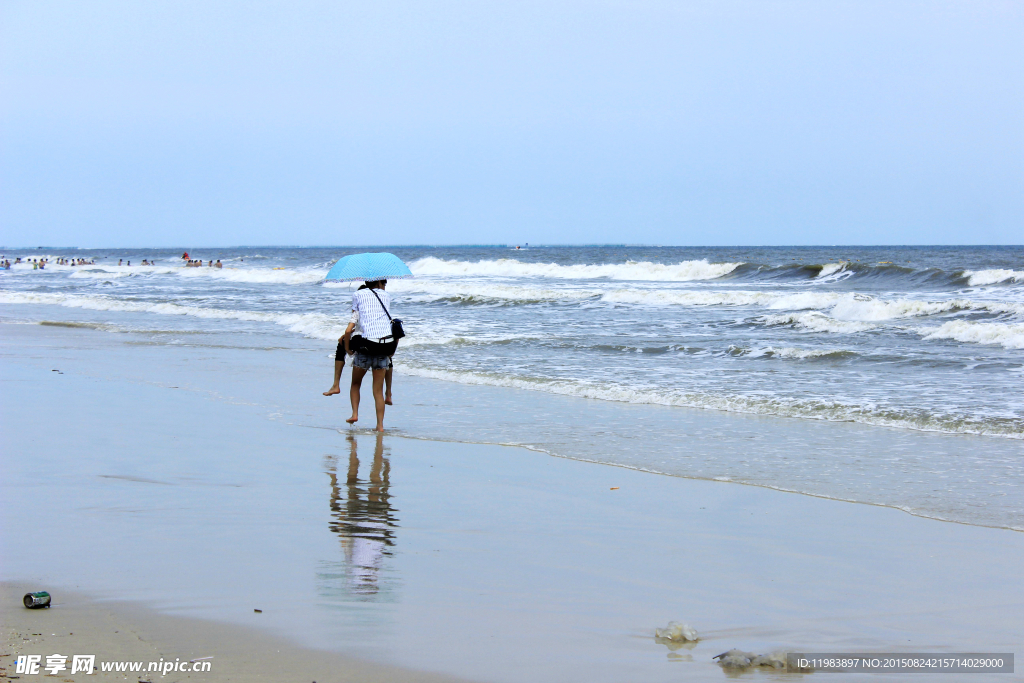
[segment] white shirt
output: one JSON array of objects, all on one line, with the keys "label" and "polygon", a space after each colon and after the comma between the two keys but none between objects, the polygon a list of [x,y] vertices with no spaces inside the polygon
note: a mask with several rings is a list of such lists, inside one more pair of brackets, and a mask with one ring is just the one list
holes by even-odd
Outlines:
[{"label": "white shirt", "polygon": [[374,342],[391,337],[391,320],[385,312],[385,307],[390,311],[390,298],[386,291],[379,290],[362,289],[355,292],[352,299],[352,308],[354,315],[358,313],[358,323],[364,338]]}]

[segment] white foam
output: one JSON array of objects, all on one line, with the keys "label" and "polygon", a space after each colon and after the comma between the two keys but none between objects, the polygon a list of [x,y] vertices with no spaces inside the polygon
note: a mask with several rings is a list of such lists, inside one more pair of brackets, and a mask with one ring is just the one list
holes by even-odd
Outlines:
[{"label": "white foam", "polygon": [[[141,266],[139,269],[133,268],[110,266],[101,267],[97,266],[86,266],[77,268],[67,276],[74,279],[92,279],[107,280],[133,276],[143,272],[160,272],[155,269],[151,270],[143,271]],[[166,272],[170,272],[169,269],[162,269]]]},{"label": "white foam", "polygon": [[[348,317],[342,318],[315,313],[296,314],[292,313],[266,312],[186,306],[172,303],[150,303],[126,301],[104,297],[94,297],[48,293],[24,293],[0,291],[0,303],[17,304],[44,304],[83,309],[188,316],[206,319],[224,319],[271,323],[286,327],[290,331],[310,338],[334,341],[342,334],[348,322]],[[470,334],[464,331],[454,331],[433,335],[428,329],[401,340],[403,348],[418,346],[492,344],[544,338],[539,333],[515,333],[487,332]],[[117,328],[120,332],[131,328]]]},{"label": "white foam", "polygon": [[[284,268],[241,268],[231,267],[217,268],[206,266],[197,267],[175,266],[151,266],[139,265],[133,266],[104,264],[83,266],[64,266],[50,263],[42,273],[57,271],[68,273],[68,277],[76,279],[113,279],[141,275],[174,275],[191,279],[206,279],[253,284],[265,283],[272,284],[297,285],[312,284],[322,281],[328,271],[321,267],[292,269]],[[31,264],[19,264],[14,267],[20,270],[32,270]]]},{"label": "white foam", "polygon": [[793,325],[797,328],[814,332],[835,333],[854,333],[867,331],[877,328],[872,324],[864,322],[843,321],[832,318],[819,311],[810,311],[808,312],[763,316],[760,321],[767,326]]},{"label": "white foam", "polygon": [[692,281],[711,280],[725,276],[743,263],[710,263],[706,260],[683,261],[677,264],[663,264],[631,261],[621,264],[589,264],[563,265],[552,263],[530,263],[512,259],[483,260],[476,262],[438,259],[434,257],[424,257],[410,264],[410,268],[414,274],[422,276],[451,277],[538,277],[568,279],[590,279],[603,278],[615,280],[656,281]]},{"label": "white foam", "polygon": [[287,269],[281,268],[234,268],[226,267],[221,269],[203,266],[178,269],[178,274],[183,277],[192,278],[208,278],[216,280],[244,283],[257,283],[299,285],[316,283],[323,280],[328,270],[321,268]]},{"label": "white foam", "polygon": [[[433,280],[401,280],[389,285],[389,291],[402,294],[411,301],[422,302],[449,300],[469,303],[567,301],[597,300],[605,303],[647,306],[717,306],[760,307],[783,311],[817,310],[830,312],[830,316],[837,321],[856,322],[877,322],[971,310],[999,314],[1024,315],[1024,305],[1007,302],[981,301],[963,298],[934,301],[911,299],[879,299],[861,294],[812,291],[793,293],[782,293],[751,290],[684,289],[662,289],[642,286],[614,289],[591,287],[537,287],[522,285],[479,282],[441,282]],[[856,326],[841,326],[846,330],[860,331],[871,327]]]},{"label": "white foam", "polygon": [[591,289],[536,287],[506,284],[472,283],[465,282],[457,283],[430,281],[396,281],[387,285],[390,292],[403,294],[404,298],[419,302],[446,300],[469,302],[513,301],[520,303],[539,301],[572,300],[581,300],[599,297],[602,290]]},{"label": "white foam", "polygon": [[770,346],[761,348],[745,349],[732,346],[729,351],[735,355],[746,356],[754,358],[765,357],[792,359],[800,360],[855,355],[856,352],[840,349],[804,349],[793,347],[785,347],[779,348]]},{"label": "white foam", "polygon": [[912,317],[925,316],[983,307],[986,305],[964,299],[955,299],[935,302],[909,299],[881,300],[862,296],[848,296],[837,301],[831,312],[832,316],[838,319],[850,321],[880,321]]},{"label": "white foam", "polygon": [[918,330],[924,339],[950,339],[961,342],[985,344],[997,344],[1009,349],[1024,349],[1024,324],[989,322],[981,322],[958,320],[947,322],[936,328],[922,328]]},{"label": "white foam", "polygon": [[171,303],[153,303],[120,300],[104,297],[94,297],[48,293],[33,293],[0,291],[0,302],[11,304],[44,304],[93,310],[150,313],[164,315],[182,315],[208,319],[226,319],[253,322],[265,322],[285,326],[289,331],[313,338],[327,340],[335,340],[343,333],[348,320],[316,313],[299,314],[222,309],[188,306]]},{"label": "white foam", "polygon": [[831,263],[823,265],[821,270],[815,278],[819,280],[823,280],[839,273],[845,272],[848,265],[847,261],[838,263]]},{"label": "white foam", "polygon": [[852,405],[820,399],[803,400],[783,397],[735,395],[623,386],[610,383],[518,377],[503,374],[434,368],[395,357],[400,371],[417,376],[471,385],[496,386],[602,400],[641,404],[649,404],[719,410],[730,412],[848,422],[952,433],[988,434],[1012,438],[1024,438],[1024,430],[1019,425],[993,424],[951,416],[922,415],[918,410],[903,414],[893,410],[874,411],[870,406]]},{"label": "white foam", "polygon": [[996,284],[1007,282],[1024,282],[1024,271],[1017,271],[1006,269],[989,269],[991,270],[972,271],[968,270],[963,272],[963,275],[968,278],[968,284],[972,286],[980,286]]}]

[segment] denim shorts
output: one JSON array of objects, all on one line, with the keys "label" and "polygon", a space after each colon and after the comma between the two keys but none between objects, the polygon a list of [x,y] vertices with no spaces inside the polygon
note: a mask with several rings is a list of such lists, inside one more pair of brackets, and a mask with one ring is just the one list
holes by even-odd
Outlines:
[{"label": "denim shorts", "polygon": [[362,368],[367,370],[384,369],[390,369],[392,366],[391,358],[386,356],[373,356],[367,355],[357,350],[354,355],[352,366]]}]

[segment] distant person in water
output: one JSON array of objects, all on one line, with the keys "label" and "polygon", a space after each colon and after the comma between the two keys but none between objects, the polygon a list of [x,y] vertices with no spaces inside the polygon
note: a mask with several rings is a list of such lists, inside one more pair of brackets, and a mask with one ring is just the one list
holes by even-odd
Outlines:
[{"label": "distant person in water", "polygon": [[216,267],[218,268],[222,268],[223,266],[220,260],[218,259],[216,262]]}]

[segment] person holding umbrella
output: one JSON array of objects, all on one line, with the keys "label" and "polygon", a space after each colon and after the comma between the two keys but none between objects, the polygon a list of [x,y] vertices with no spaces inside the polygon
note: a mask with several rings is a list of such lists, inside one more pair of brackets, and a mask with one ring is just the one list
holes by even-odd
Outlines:
[{"label": "person holding umbrella", "polygon": [[366,281],[366,288],[361,288],[353,294],[352,307],[354,314],[358,316],[358,324],[361,340],[356,346],[352,366],[352,378],[350,392],[352,416],[346,420],[350,425],[358,421],[361,383],[367,371],[372,372],[372,391],[374,398],[377,422],[376,431],[382,431],[386,402],[384,390],[385,376],[391,365],[391,358],[397,347],[398,340],[392,338],[390,308],[390,298],[385,290],[386,280]]},{"label": "person holding umbrella", "polygon": [[412,273],[404,263],[392,254],[353,254],[340,260],[328,273],[326,280],[347,280],[364,279],[365,284],[352,294],[352,320],[339,342],[335,358],[335,384],[325,395],[340,393],[339,384],[344,351],[354,352],[350,398],[353,414],[346,420],[350,425],[358,421],[361,383],[367,371],[372,373],[372,386],[377,420],[376,431],[382,431],[386,400],[384,388],[385,380],[391,369],[391,358],[397,347],[398,341],[404,334],[400,320],[394,319],[390,312],[391,300],[385,289],[388,277],[411,277]]}]

